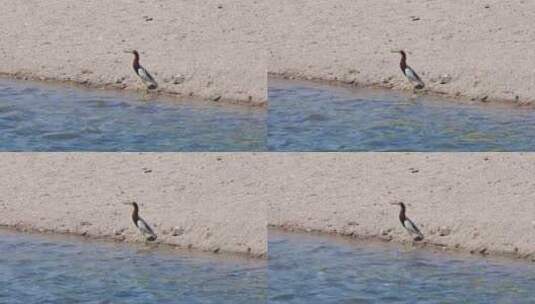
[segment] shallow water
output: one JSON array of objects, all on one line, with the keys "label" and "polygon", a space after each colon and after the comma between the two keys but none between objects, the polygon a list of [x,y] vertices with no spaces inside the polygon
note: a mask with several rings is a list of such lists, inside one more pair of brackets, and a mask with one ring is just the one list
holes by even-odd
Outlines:
[{"label": "shallow water", "polygon": [[525,262],[433,253],[427,250],[403,248],[385,244],[366,244],[353,240],[313,235],[293,234],[270,231],[269,242],[268,289],[269,303],[535,303],[535,265]]},{"label": "shallow water", "polygon": [[413,97],[386,91],[356,89],[314,84],[307,82],[271,80],[269,88],[268,123],[268,149],[272,151],[531,151],[535,150],[535,109],[493,105],[473,105],[461,104],[429,97]]},{"label": "shallow water", "polygon": [[142,93],[135,94],[83,89],[74,87],[46,85],[30,82],[0,80],[0,151],[191,151],[265,151],[266,141],[266,110],[250,107],[198,102],[182,102],[144,97]]},{"label": "shallow water", "polygon": [[32,235],[0,231],[0,303],[162,303],[263,303],[266,299],[266,262],[242,257],[224,257],[212,255],[194,255],[172,249],[151,249],[140,246],[81,240],[73,238]]}]

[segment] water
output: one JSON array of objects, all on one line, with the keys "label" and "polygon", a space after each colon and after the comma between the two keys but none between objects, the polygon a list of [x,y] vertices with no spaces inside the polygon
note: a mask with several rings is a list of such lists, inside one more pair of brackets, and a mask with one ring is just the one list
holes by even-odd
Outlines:
[{"label": "water", "polygon": [[442,254],[420,249],[406,249],[384,244],[365,244],[353,240],[297,234],[292,234],[270,231],[268,275],[268,303],[447,303],[535,303],[535,265],[529,263]]},{"label": "water", "polygon": [[385,244],[370,244],[342,238],[269,231],[269,262],[244,257],[201,254],[163,247],[155,248],[138,245],[83,240],[72,237],[17,233],[0,230],[0,279],[0,303],[246,303],[498,303],[535,303],[535,265],[526,262],[434,253],[427,250],[407,248]]},{"label": "water", "polygon": [[367,90],[318,85],[305,82],[285,81],[270,81],[269,94],[268,125],[268,150],[274,151],[445,151],[535,151],[535,109],[508,106],[486,105],[464,105],[428,97],[410,97],[388,91]]},{"label": "water", "polygon": [[266,267],[264,261],[239,257],[224,257],[212,255],[192,255],[172,249],[151,249],[139,246],[91,241],[83,241],[73,238],[30,235],[0,231],[0,303],[148,303],[266,303]]},{"label": "water", "polygon": [[218,105],[214,103],[169,101],[163,98],[144,100],[143,94],[116,93],[62,86],[43,85],[31,82],[0,80],[0,151],[199,151],[265,151],[266,141],[266,110],[246,106]]}]

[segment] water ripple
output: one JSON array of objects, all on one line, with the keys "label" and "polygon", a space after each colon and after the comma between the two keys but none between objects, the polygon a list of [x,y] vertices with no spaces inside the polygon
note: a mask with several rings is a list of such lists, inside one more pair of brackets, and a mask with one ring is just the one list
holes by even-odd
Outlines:
[{"label": "water ripple", "polygon": [[165,100],[145,100],[135,95],[74,88],[50,86],[27,82],[0,80],[0,151],[193,151],[264,151],[266,144],[266,126],[265,121],[266,111],[254,108],[198,102],[181,102]]},{"label": "water ripple", "polygon": [[535,292],[533,285],[535,274],[535,265],[525,262],[517,262],[470,257],[463,257],[433,253],[423,250],[402,251],[394,246],[383,246],[364,244],[357,241],[321,236],[285,233],[270,231],[269,244],[268,285],[269,303],[458,303],[535,303]]},{"label": "water ripple", "polygon": [[182,255],[178,252],[151,250],[139,250],[127,245],[83,241],[76,239],[48,239],[43,236],[33,236],[2,231],[0,235],[0,252],[17,253],[2,256],[0,268],[0,302],[9,303],[178,303],[265,303],[266,277],[265,263],[243,258],[230,259],[213,256]]},{"label": "water ripple", "polygon": [[268,129],[268,150],[273,151],[531,151],[535,150],[535,110],[510,107],[493,107],[478,105],[462,105],[446,101],[430,100],[426,97],[413,98],[384,93],[379,91],[361,93],[357,90],[287,81],[272,81],[269,88]]}]

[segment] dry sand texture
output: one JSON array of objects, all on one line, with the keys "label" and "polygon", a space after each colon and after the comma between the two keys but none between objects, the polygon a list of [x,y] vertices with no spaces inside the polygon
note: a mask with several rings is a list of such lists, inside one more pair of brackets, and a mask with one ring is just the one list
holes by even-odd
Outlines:
[{"label": "dry sand texture", "polygon": [[412,89],[404,78],[399,68],[399,54],[390,53],[391,49],[404,49],[409,51],[408,62],[422,77],[431,91],[483,100],[507,100],[526,103],[535,101],[535,62],[532,54],[535,47],[535,32],[532,25],[535,18],[535,1],[508,1],[494,0],[458,1],[454,0],[432,1],[378,0],[320,0],[316,1],[298,0],[277,0],[272,2],[268,24],[270,28],[267,40],[270,58],[269,71],[280,75],[308,79],[314,78],[352,83],[356,85],[390,87],[397,89]]},{"label": "dry sand texture", "polygon": [[187,96],[191,94],[205,98],[238,101],[251,104],[264,104],[267,98],[267,62],[261,34],[265,18],[255,1],[211,0],[187,1],[161,0],[156,1],[124,0],[111,1],[103,0],[77,1],[55,0],[12,1],[0,0],[2,11],[0,26],[0,73],[46,80],[71,81],[97,87],[101,86],[134,89],[143,87],[131,67],[133,55],[122,53],[127,49],[138,49],[141,53],[141,62],[158,81],[163,91]]},{"label": "dry sand texture", "polygon": [[425,235],[425,243],[447,248],[486,254],[507,254],[535,260],[535,183],[532,176],[535,171],[535,154],[503,153],[323,153],[296,153],[265,157],[270,166],[266,175],[271,194],[268,203],[270,224],[277,227],[310,231],[331,232],[363,238],[376,238],[401,242],[411,242],[411,239],[398,220],[399,207],[390,205],[394,201],[404,201],[408,206],[407,214],[420,228]]},{"label": "dry sand texture", "polygon": [[153,226],[158,235],[158,242],[213,251],[246,253],[255,256],[265,256],[267,251],[267,210],[262,198],[263,180],[257,173],[252,154],[197,153],[193,154],[164,153],[2,153],[0,164],[2,168],[0,204],[1,217],[0,224],[23,229],[60,232],[130,241],[143,241],[131,220],[132,207],[121,202],[135,200],[141,205],[140,215]]}]

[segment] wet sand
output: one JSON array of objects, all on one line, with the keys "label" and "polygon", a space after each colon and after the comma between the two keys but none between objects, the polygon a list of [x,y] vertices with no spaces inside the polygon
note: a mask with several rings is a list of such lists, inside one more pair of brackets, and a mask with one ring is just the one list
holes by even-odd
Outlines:
[{"label": "wet sand", "polygon": [[122,53],[128,49],[138,49],[141,54],[141,64],[150,71],[159,83],[161,92],[183,96],[194,96],[217,101],[226,101],[257,105],[264,105],[267,99],[266,78],[267,63],[261,35],[264,19],[254,2],[225,0],[216,2],[208,1],[182,2],[164,0],[153,3],[135,0],[109,1],[97,0],[78,2],[59,0],[43,0],[27,2],[15,2],[2,0],[3,13],[0,29],[0,74],[22,78],[76,83],[96,87],[145,90],[131,67],[133,55]]},{"label": "wet sand", "polygon": [[408,53],[408,64],[417,71],[426,83],[429,94],[443,94],[461,99],[486,101],[508,101],[522,104],[535,102],[535,64],[530,55],[530,50],[535,49],[535,37],[530,25],[535,16],[535,3],[528,1],[511,2],[495,0],[460,2],[454,0],[436,1],[367,0],[363,1],[340,0],[302,1],[279,0],[272,3],[268,25],[270,29],[267,41],[269,52],[269,71],[275,75],[293,78],[335,81],[361,86],[381,87],[412,91],[411,87],[400,71],[399,65],[400,55],[389,52],[393,49],[405,49]]},{"label": "wet sand", "polygon": [[64,233],[131,242],[144,242],[131,219],[132,207],[122,203],[135,200],[140,204],[140,216],[152,225],[158,236],[157,242],[212,252],[230,252],[247,254],[253,256],[267,256],[267,211],[264,203],[258,193],[263,187],[263,179],[257,173],[251,154],[203,153],[2,153],[0,165],[3,169],[1,180],[0,210],[2,214],[0,225],[23,230]]},{"label": "wet sand", "polygon": [[420,245],[479,254],[505,255],[535,260],[535,194],[533,190],[532,173],[535,169],[535,154],[509,153],[280,153],[275,157],[266,157],[267,183],[270,187],[268,205],[270,226],[290,230],[315,231],[345,235],[363,239],[373,239],[411,244],[412,240],[398,221],[399,207],[390,205],[391,201],[404,201],[407,205],[407,216],[417,224],[426,237]]}]

